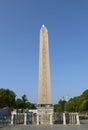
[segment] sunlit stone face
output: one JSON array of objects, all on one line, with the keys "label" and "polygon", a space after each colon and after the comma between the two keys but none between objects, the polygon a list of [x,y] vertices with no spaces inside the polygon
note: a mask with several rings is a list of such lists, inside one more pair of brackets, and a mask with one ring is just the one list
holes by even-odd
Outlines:
[{"label": "sunlit stone face", "polygon": [[39,81],[38,96],[38,104],[52,104],[51,99],[51,93],[50,78],[50,69],[49,58],[49,54],[48,39],[48,31],[47,29],[43,24],[40,30],[40,46],[39,61]]}]

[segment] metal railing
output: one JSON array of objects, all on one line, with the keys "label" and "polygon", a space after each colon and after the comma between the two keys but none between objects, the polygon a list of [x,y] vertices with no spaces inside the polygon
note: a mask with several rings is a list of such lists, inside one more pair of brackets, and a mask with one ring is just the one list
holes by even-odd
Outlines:
[{"label": "metal railing", "polygon": [[11,124],[11,115],[1,115],[0,113],[0,127],[3,127]]}]

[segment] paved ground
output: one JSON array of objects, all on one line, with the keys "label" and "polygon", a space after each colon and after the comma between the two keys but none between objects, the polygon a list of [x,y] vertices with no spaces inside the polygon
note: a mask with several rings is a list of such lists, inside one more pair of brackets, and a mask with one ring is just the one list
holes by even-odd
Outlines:
[{"label": "paved ground", "polygon": [[44,126],[42,125],[38,126],[34,125],[29,125],[25,126],[23,125],[9,126],[2,128],[0,129],[3,130],[88,130],[88,124],[84,124],[80,125],[64,125],[66,126],[62,125],[58,125],[46,126],[48,125]]}]

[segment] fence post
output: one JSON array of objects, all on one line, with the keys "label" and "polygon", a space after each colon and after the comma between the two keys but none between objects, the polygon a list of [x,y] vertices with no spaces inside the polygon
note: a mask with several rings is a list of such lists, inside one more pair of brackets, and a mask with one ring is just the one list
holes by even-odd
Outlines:
[{"label": "fence post", "polygon": [[15,124],[13,122],[14,118],[14,114],[12,112],[11,117],[11,125]]},{"label": "fence post", "polygon": [[78,113],[76,113],[77,125],[81,124],[80,123]]},{"label": "fence post", "polygon": [[37,125],[39,125],[39,115],[37,113]]},{"label": "fence post", "polygon": [[28,124],[27,123],[27,115],[28,114],[24,113],[24,125]]},{"label": "fence post", "polygon": [[66,125],[66,120],[65,113],[63,113],[63,125]]}]

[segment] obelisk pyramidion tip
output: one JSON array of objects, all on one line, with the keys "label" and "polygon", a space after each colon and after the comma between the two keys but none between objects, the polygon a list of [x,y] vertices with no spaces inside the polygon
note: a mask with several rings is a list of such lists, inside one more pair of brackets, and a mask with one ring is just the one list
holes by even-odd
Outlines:
[{"label": "obelisk pyramidion tip", "polygon": [[44,28],[45,27],[43,23],[42,27]]}]

